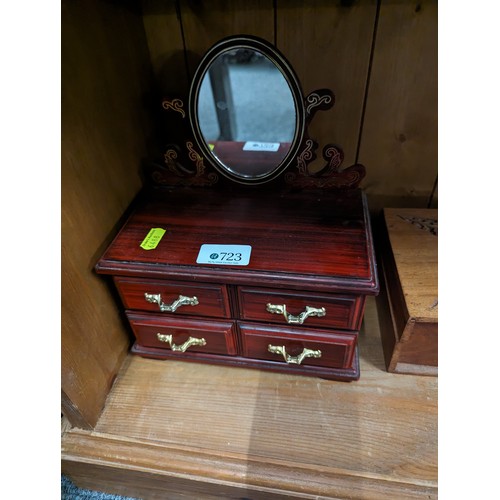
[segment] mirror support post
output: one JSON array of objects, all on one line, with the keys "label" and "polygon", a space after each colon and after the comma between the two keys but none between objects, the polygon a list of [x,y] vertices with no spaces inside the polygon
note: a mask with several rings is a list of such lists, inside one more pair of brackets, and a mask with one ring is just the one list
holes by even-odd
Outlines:
[{"label": "mirror support post", "polygon": [[211,65],[208,71],[211,84],[220,132],[219,141],[233,141],[236,137],[236,126],[232,94],[229,76],[229,70],[227,65],[223,63],[223,59],[216,58]]}]

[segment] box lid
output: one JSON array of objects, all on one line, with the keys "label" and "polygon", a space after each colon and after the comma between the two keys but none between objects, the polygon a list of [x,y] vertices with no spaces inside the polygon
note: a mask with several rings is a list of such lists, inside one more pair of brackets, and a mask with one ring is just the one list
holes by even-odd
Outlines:
[{"label": "box lid", "polygon": [[[134,212],[97,264],[96,269],[99,273],[122,275],[136,275],[260,285],[279,286],[303,286],[307,289],[356,291],[373,294],[379,292],[368,210],[364,194],[358,190],[325,193],[311,192],[274,193],[263,190],[246,190],[235,195],[213,190],[171,189],[147,200]],[[247,266],[199,264],[197,259],[202,245],[246,245],[251,247],[250,261]],[[163,228],[165,232],[155,249],[146,250],[139,246],[152,228]]]},{"label": "box lid", "polygon": [[429,321],[437,321],[438,317],[438,209],[392,208],[385,208],[384,216],[393,257],[409,316],[418,320]]}]

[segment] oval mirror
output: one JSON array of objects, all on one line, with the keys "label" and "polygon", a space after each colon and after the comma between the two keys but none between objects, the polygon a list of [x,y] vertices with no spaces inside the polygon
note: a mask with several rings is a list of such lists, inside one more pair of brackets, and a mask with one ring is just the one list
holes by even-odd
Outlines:
[{"label": "oval mirror", "polygon": [[190,91],[189,114],[194,136],[204,155],[221,174],[239,183],[256,184],[270,181],[279,175],[296,155],[304,135],[305,117],[302,94],[298,80],[289,64],[279,52],[266,41],[251,36],[239,36],[224,39],[209,50],[202,60],[194,76]]}]

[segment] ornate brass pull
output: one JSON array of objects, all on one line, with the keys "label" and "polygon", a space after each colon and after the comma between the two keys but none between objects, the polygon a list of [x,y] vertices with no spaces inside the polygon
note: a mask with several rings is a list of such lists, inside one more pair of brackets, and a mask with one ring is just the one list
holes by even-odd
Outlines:
[{"label": "ornate brass pull", "polygon": [[174,312],[180,307],[184,305],[189,305],[194,306],[200,303],[199,302],[196,296],[190,297],[179,295],[178,299],[169,304],[162,303],[161,294],[154,294],[146,293],[144,294],[146,302],[154,303],[158,304],[161,312]]},{"label": "ornate brass pull", "polygon": [[308,317],[313,316],[321,317],[326,315],[326,311],[324,307],[320,308],[316,308],[308,306],[306,306],[305,310],[297,316],[294,316],[288,313],[286,309],[286,305],[276,305],[268,303],[266,306],[266,310],[271,313],[279,314],[283,314],[288,324],[303,324]]},{"label": "ornate brass pull", "polygon": [[157,333],[157,337],[159,341],[164,342],[169,344],[172,351],[184,352],[190,347],[194,345],[203,346],[207,344],[204,338],[199,338],[189,337],[189,339],[181,345],[177,345],[173,343],[173,337],[170,333],[169,335],[165,334]]},{"label": "ornate brass pull", "polygon": [[304,359],[309,357],[320,358],[322,354],[320,350],[313,350],[304,348],[301,354],[297,356],[293,357],[287,354],[285,346],[274,346],[270,344],[268,346],[268,350],[270,353],[283,355],[283,356],[287,364],[296,364],[300,365]]}]

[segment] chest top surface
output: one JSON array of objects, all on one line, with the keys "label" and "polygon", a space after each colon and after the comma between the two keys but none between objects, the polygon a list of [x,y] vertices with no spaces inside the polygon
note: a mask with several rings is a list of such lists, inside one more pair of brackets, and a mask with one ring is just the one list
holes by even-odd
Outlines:
[{"label": "chest top surface", "polygon": [[[160,277],[175,279],[282,287],[293,287],[324,291],[343,290],[371,294],[378,293],[378,281],[367,206],[363,193],[359,190],[331,193],[303,192],[280,194],[251,190],[234,196],[211,190],[173,189],[151,197],[139,204],[97,264],[96,269],[98,273],[118,275]],[[203,244],[218,245],[247,245],[251,247],[250,261],[246,266],[211,264],[196,264],[200,248]],[[140,245],[152,228],[162,228],[166,231],[155,249],[145,250]]]}]

